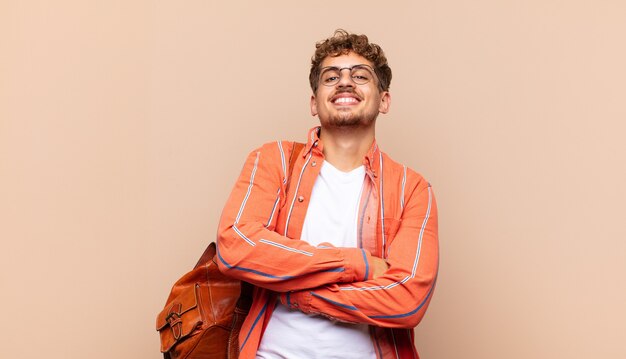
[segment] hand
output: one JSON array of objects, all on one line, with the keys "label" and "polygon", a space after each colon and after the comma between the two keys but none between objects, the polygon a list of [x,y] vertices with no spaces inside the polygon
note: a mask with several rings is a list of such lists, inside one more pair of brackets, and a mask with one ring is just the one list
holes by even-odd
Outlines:
[{"label": "hand", "polygon": [[386,272],[389,267],[386,261],[382,258],[372,256],[371,259],[372,259],[370,264],[373,278],[377,278],[381,276]]}]

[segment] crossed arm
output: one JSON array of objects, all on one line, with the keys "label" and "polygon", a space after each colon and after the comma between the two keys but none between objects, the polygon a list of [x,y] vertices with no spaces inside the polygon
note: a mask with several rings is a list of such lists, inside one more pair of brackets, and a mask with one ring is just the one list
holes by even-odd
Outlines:
[{"label": "crossed arm", "polygon": [[415,177],[407,187],[406,202],[398,231],[389,246],[386,260],[372,256],[369,252],[359,248],[315,247],[306,242],[285,237],[275,231],[277,212],[285,186],[285,166],[276,144],[268,144],[250,154],[223,211],[218,234],[218,264],[223,272],[231,276],[280,293],[280,302],[294,309],[326,316],[340,321],[366,323],[386,327],[414,327],[421,319],[431,297],[437,272],[438,256],[436,204],[430,187],[423,179]]}]

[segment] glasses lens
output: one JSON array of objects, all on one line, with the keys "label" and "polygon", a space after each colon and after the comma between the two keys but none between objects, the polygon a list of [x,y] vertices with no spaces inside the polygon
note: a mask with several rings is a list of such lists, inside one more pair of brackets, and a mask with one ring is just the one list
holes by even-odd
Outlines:
[{"label": "glasses lens", "polygon": [[353,81],[357,84],[361,84],[360,85],[368,83],[373,77],[373,75],[371,71],[365,66],[359,65],[355,66],[351,69],[351,77]]},{"label": "glasses lens", "polygon": [[333,86],[339,82],[341,75],[340,70],[335,67],[331,67],[324,70],[321,75],[321,83],[327,86]]}]

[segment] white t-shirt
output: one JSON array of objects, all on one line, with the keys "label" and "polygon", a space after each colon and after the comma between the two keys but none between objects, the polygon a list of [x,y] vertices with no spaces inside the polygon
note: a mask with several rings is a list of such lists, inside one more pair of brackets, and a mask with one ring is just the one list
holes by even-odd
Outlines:
[{"label": "white t-shirt", "polygon": [[[375,358],[375,355],[367,324],[349,324],[330,320],[319,315],[308,315],[296,310],[289,310],[286,306],[279,304],[275,309],[264,333],[257,354],[257,359],[298,358],[313,358],[362,359]],[[315,246],[325,242],[330,243],[337,247],[357,247],[357,220],[359,203],[366,169],[362,166],[348,172],[341,172],[325,160],[313,188],[302,231],[301,239]]]}]

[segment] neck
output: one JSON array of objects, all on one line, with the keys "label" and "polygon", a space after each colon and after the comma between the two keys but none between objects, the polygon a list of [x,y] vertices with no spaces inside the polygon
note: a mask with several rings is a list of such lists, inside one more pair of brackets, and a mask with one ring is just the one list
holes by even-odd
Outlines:
[{"label": "neck", "polygon": [[347,128],[330,128],[322,127],[320,137],[323,142],[323,152],[326,160],[339,170],[346,172],[350,171],[362,165],[364,157],[370,148],[375,138],[375,128],[373,122],[372,125],[364,128],[359,127],[355,128],[351,127]]}]

